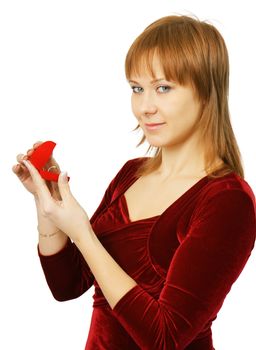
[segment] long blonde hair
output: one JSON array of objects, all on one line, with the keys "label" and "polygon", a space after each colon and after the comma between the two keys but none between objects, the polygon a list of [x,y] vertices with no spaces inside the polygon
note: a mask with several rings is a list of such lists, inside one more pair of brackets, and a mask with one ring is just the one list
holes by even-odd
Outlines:
[{"label": "long blonde hair", "polygon": [[[205,148],[205,171],[210,178],[220,177],[233,171],[244,179],[244,174],[240,152],[231,124],[228,104],[229,76],[229,62],[227,49],[223,38],[217,29],[212,25],[194,18],[186,16],[173,16],[161,17],[148,26],[134,41],[128,51],[125,61],[125,73],[128,81],[132,74],[139,75],[142,69],[147,68],[151,75],[155,78],[152,66],[152,60],[155,52],[160,60],[166,79],[175,81],[182,85],[191,84],[202,104],[202,112],[198,122],[198,127],[201,133],[201,139]],[[137,176],[148,174],[159,167],[162,157],[161,147],[156,147],[153,157],[148,157],[137,170]],[[217,157],[224,161],[219,165],[214,164]],[[146,139],[145,134],[136,147],[140,146]],[[155,147],[150,145],[146,154],[152,151]],[[133,131],[140,127],[139,123]]]}]

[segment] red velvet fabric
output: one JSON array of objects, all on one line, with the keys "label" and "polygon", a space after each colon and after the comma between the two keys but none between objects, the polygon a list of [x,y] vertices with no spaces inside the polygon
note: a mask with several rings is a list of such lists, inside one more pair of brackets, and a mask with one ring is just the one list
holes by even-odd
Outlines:
[{"label": "red velvet fabric", "polygon": [[93,309],[90,327],[85,350],[133,350],[137,349],[150,350],[214,350],[212,338],[211,325],[222,305],[233,284],[241,273],[254,247],[256,232],[256,210],[254,193],[248,183],[233,172],[218,179],[210,179],[206,176],[201,179],[166,209],[161,215],[131,222],[124,193],[136,179],[134,174],[137,167],[146,158],[136,158],[127,161],[109,184],[99,206],[90,220],[95,233],[103,245],[119,265],[136,281],[137,285],[127,292],[117,303],[112,310],[107,302],[88,265],[75,245],[69,240],[66,246],[59,252],[51,256],[44,256],[38,251],[45,277],[54,297],[60,301],[72,299],[80,296],[94,284]]}]

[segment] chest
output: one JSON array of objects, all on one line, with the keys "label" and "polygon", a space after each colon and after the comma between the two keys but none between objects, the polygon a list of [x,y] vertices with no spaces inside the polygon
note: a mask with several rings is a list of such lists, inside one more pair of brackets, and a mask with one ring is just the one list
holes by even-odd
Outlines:
[{"label": "chest", "polygon": [[124,196],[129,215],[130,221],[140,220],[160,215],[170,206],[181,199],[201,178],[195,178],[177,179],[163,183],[156,182],[153,178],[147,177],[140,177],[125,191]]}]

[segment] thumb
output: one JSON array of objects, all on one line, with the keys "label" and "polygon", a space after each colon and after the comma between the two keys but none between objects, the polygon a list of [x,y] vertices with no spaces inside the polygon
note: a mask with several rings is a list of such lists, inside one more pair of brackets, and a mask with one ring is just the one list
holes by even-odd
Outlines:
[{"label": "thumb", "polygon": [[64,200],[71,196],[72,195],[70,189],[68,181],[67,172],[61,172],[58,179],[58,184],[59,190],[62,200]]}]

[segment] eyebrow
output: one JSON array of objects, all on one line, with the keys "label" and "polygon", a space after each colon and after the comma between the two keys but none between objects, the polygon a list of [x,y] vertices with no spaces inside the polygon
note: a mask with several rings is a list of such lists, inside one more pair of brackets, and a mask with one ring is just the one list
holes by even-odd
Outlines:
[{"label": "eyebrow", "polygon": [[[155,79],[150,82],[152,84],[156,82],[158,82],[166,79],[164,78],[157,78],[159,79]],[[134,83],[139,84],[139,83],[133,80],[128,80],[129,83]]]}]

